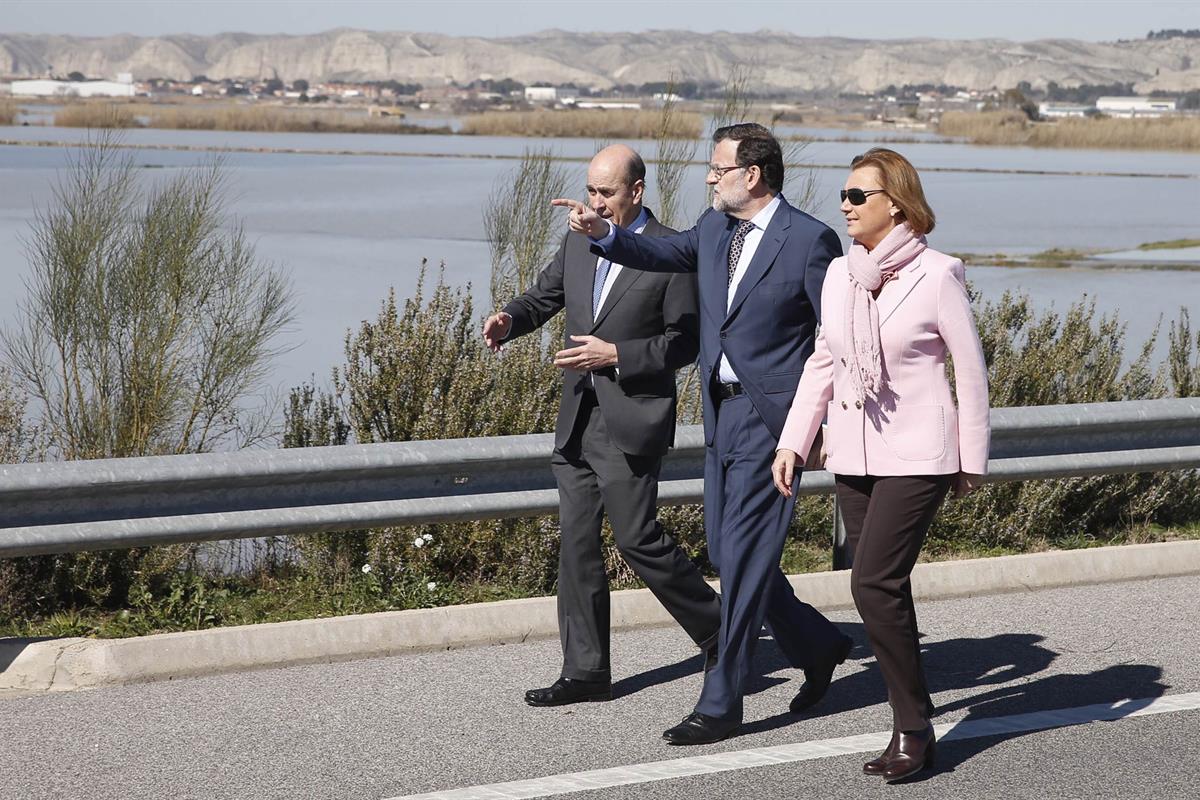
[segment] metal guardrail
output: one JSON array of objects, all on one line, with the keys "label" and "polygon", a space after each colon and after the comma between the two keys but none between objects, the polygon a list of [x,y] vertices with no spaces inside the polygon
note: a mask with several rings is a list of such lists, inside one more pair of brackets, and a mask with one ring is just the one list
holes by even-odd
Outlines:
[{"label": "metal guardrail", "polygon": [[[464,520],[503,518],[557,513],[557,493],[549,464],[553,436],[517,436],[0,466],[0,557],[7,557]],[[1200,468],[1200,397],[1109,403],[995,409],[992,413],[992,455],[988,482]],[[679,429],[676,446],[663,464],[659,503],[674,506],[702,501],[703,435],[699,425]],[[802,475],[801,494],[831,493],[833,476],[820,470]]]}]

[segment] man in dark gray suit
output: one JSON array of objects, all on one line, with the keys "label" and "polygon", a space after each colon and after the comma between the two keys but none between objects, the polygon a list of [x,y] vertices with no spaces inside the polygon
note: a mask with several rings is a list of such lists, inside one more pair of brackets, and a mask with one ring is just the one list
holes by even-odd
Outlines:
[{"label": "man in dark gray suit", "polygon": [[[485,321],[483,335],[490,349],[538,328],[566,308],[566,348],[556,354],[555,364],[565,370],[552,465],[559,486],[561,542],[558,588],[559,625],[564,661],[561,676],[552,686],[527,691],[525,701],[537,707],[611,698],[609,638],[609,591],[601,544],[602,515],[607,513],[619,551],[634,570],[713,664],[720,625],[720,599],[698,570],[656,520],[658,478],[662,457],[673,443],[676,411],[675,371],[695,361],[698,350],[697,282],[694,274],[658,274],[626,269],[590,252],[586,237],[567,233],[553,259],[538,276],[534,286]],[[591,209],[620,228],[651,237],[674,234],[642,206],[645,165],[636,152],[622,144],[601,149],[588,166],[587,192]]]}]

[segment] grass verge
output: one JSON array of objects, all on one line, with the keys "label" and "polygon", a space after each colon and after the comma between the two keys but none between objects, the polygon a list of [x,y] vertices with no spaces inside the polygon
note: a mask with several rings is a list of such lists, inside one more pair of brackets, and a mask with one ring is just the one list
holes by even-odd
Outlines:
[{"label": "grass verge", "polygon": [[[384,593],[378,580],[367,571],[332,590],[308,577],[282,572],[275,576],[212,577],[195,574],[182,574],[165,597],[135,599],[130,608],[115,612],[82,606],[42,617],[0,621],[0,637],[77,637],[118,638],[167,632],[444,606],[537,596],[498,585],[474,583],[427,584],[407,585],[400,592]],[[1110,538],[1081,537],[1033,542],[1031,547],[1022,550],[955,545],[926,550],[920,560],[930,562],[980,558],[1040,551],[1079,549],[1104,546],[1200,539],[1200,523],[1166,529],[1156,526],[1137,527]],[[782,567],[788,575],[830,570],[831,548],[791,539],[783,550]],[[612,589],[642,588],[639,581],[615,580]]]}]

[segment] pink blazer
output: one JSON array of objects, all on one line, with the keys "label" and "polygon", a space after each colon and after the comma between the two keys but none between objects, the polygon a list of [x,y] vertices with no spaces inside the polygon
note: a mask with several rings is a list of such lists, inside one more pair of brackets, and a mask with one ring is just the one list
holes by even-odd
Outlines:
[{"label": "pink blazer", "polygon": [[[928,248],[884,286],[877,300],[880,323],[883,388],[879,398],[859,403],[854,396],[843,357],[847,348],[842,317],[850,279],[845,256],[832,260],[821,292],[822,324],[813,355],[807,361],[778,446],[803,455],[809,451],[823,418],[827,418],[826,449],[828,453],[826,469],[836,474],[885,476],[966,473],[986,474],[990,434],[987,376],[983,353],[966,292],[963,262]],[[945,370],[947,351],[953,357],[958,405],[956,409]]]}]

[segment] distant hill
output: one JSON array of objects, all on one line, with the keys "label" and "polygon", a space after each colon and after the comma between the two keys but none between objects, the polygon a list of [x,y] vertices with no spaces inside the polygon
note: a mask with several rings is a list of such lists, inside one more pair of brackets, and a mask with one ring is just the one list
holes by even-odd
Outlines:
[{"label": "distant hill", "polygon": [[0,34],[0,76],[29,77],[80,72],[90,77],[109,77],[128,71],[138,78],[188,79],[201,74],[213,79],[400,80],[434,86],[452,80],[464,83],[487,77],[599,87],[665,81],[673,74],[682,80],[722,81],[733,63],[751,64],[754,90],[872,91],[891,85],[943,84],[974,89],[1010,88],[1025,80],[1039,89],[1051,80],[1061,85],[1133,83],[1139,92],[1200,90],[1200,39],[1184,37],[1099,43],[1065,39],[1017,42],[995,39],[955,40],[929,39],[869,41],[840,38],[809,38],[774,32],[701,34],[683,31],[655,31],[626,34],[581,33],[553,30],[511,38],[458,37],[435,34],[341,29],[307,36],[227,34],[206,37],[186,35],[139,37],[127,35],[93,38],[52,35]]}]

